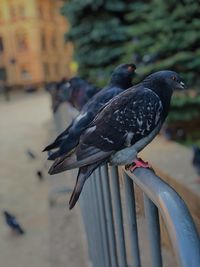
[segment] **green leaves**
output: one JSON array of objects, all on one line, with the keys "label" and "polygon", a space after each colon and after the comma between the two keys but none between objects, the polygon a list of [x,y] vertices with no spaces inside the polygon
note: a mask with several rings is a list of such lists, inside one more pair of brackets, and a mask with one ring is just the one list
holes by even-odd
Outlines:
[{"label": "green leaves", "polygon": [[[119,63],[122,58],[126,53],[126,43],[132,39],[132,35],[128,34],[127,26],[129,23],[125,16],[131,8],[129,1],[115,0],[98,1],[90,0],[85,1],[71,0],[72,1],[66,2],[61,11],[63,15],[65,15],[69,21],[71,26],[70,30],[66,35],[66,41],[70,41],[73,42],[75,48],[74,53],[75,58],[78,63],[79,68],[78,70],[80,75],[89,79],[94,82],[99,81],[100,83],[110,74],[110,70],[114,68],[115,65]],[[104,73],[102,75],[102,69]]]},{"label": "green leaves", "polygon": [[200,118],[200,95],[193,97],[185,95],[175,95],[172,99],[171,106],[171,110],[167,119],[168,123],[172,123],[178,121],[191,121]]}]

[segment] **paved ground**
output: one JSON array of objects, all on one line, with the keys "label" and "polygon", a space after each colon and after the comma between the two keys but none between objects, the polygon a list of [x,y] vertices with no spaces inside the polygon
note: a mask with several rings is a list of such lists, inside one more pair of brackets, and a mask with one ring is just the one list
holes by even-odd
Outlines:
[{"label": "paved ground", "polygon": [[[0,137],[1,156],[0,159],[0,211],[6,209],[15,214],[27,232],[24,236],[16,236],[8,229],[4,222],[3,218],[0,213],[0,257],[2,266],[9,267],[45,267],[49,266],[56,267],[68,266],[72,267],[81,266],[86,266],[86,247],[84,242],[84,238],[77,209],[70,214],[66,212],[65,201],[59,198],[59,203],[50,208],[49,205],[49,193],[56,182],[47,181],[48,177],[45,177],[45,181],[41,182],[37,179],[35,173],[39,169],[45,172],[44,163],[44,159],[45,155],[41,156],[41,149],[47,141],[50,122],[51,118],[49,96],[43,93],[28,95],[18,95],[11,98],[11,102],[5,102],[3,98],[0,98],[0,122],[1,126]],[[29,158],[26,152],[27,149],[31,149],[38,157],[34,160]]]}]

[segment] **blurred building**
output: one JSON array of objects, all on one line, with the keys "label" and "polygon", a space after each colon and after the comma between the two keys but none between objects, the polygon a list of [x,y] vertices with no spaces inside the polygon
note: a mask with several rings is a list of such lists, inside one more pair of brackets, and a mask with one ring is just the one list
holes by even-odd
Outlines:
[{"label": "blurred building", "polygon": [[66,31],[68,26],[65,18],[60,15],[59,10],[63,1],[55,0],[0,0],[0,80],[5,80],[10,85],[40,84],[44,82],[56,81],[65,76],[66,77],[70,76],[71,69],[70,71],[72,49],[71,45],[64,42],[64,34]]}]

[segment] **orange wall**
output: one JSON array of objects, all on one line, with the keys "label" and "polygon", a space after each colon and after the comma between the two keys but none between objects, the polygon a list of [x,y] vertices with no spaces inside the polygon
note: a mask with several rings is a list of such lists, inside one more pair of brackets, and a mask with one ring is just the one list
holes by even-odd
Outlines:
[{"label": "orange wall", "polygon": [[[13,85],[17,84],[19,85],[39,83],[46,81],[54,81],[59,79],[64,76],[68,77],[72,75],[70,69],[72,54],[72,45],[64,43],[64,34],[68,28],[66,20],[59,14],[59,8],[62,4],[62,1],[46,0],[0,0],[0,35],[3,39],[4,51],[0,53],[0,68],[5,67],[7,72],[7,80],[8,84]],[[27,49],[19,48],[19,39],[17,42],[17,38],[22,38],[25,42],[25,48],[27,45]],[[44,33],[46,45],[45,49],[42,49],[41,38],[42,32]],[[44,64],[48,64],[49,68],[49,73],[44,73]],[[55,36],[55,48],[52,43],[53,36]],[[11,64],[11,59],[15,58],[15,64]],[[11,10],[15,12],[15,16],[11,15]]]}]

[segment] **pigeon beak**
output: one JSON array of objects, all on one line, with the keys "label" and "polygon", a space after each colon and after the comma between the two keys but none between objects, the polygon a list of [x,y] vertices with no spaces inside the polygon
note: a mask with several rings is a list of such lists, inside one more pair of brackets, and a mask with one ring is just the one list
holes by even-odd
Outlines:
[{"label": "pigeon beak", "polygon": [[186,88],[185,84],[181,81],[179,84],[178,82],[176,88],[182,90],[186,89]]}]

